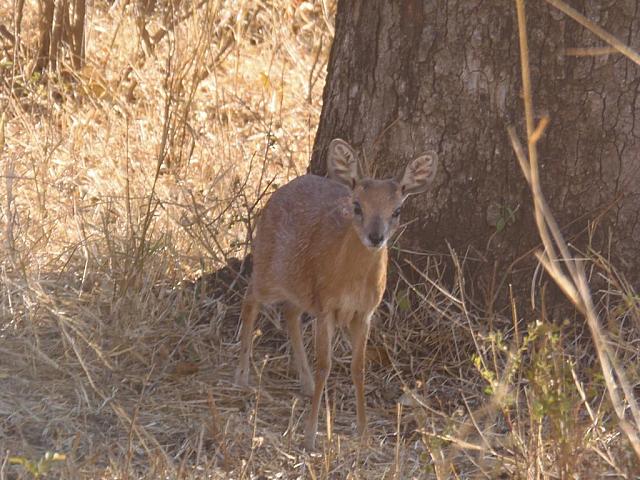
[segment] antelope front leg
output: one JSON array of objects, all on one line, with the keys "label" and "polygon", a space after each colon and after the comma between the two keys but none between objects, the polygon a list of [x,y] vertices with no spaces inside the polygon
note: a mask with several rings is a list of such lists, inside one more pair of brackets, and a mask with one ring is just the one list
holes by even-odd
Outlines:
[{"label": "antelope front leg", "polygon": [[301,317],[302,310],[287,301],[283,308],[283,313],[289,332],[292,347],[294,362],[298,372],[303,394],[310,397],[314,394],[314,380],[310,370],[303,342],[301,328]]},{"label": "antelope front leg", "polygon": [[352,378],[355,388],[357,420],[357,430],[359,435],[364,436],[367,427],[364,383],[365,375],[365,358],[366,346],[369,332],[371,313],[366,314],[356,313],[349,325],[349,330],[352,346],[352,355],[351,370]]},{"label": "antelope front leg", "polygon": [[316,360],[315,383],[311,409],[307,422],[305,432],[305,448],[309,451],[314,450],[320,404],[325,385],[331,369],[332,357],[332,341],[334,330],[334,320],[330,314],[317,318],[316,323],[315,342]]}]

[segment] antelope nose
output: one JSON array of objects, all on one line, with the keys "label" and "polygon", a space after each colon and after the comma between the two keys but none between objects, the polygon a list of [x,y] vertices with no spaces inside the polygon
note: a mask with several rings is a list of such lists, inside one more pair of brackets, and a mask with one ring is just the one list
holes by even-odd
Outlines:
[{"label": "antelope nose", "polygon": [[372,246],[378,246],[382,243],[384,238],[381,234],[377,233],[370,233],[368,236],[369,241],[371,242]]}]

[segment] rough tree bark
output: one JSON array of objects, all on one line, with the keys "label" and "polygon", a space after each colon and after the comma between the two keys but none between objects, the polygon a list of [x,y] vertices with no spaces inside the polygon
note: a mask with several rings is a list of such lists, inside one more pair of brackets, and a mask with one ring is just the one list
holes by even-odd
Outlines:
[{"label": "rough tree bark", "polygon": [[[376,0],[340,0],[337,10],[335,36],[330,58],[322,114],[309,170],[321,174],[325,172],[324,151],[333,137],[341,137],[352,143],[381,175],[393,174],[403,162],[429,147],[439,151],[441,168],[430,196],[413,200],[404,216],[418,218],[402,241],[415,249],[447,252],[447,242],[461,255],[468,254],[470,269],[484,273],[476,283],[487,285],[495,270],[497,280],[524,267],[532,255],[524,255],[538,244],[529,193],[510,146],[506,129],[511,124],[524,131],[516,15],[514,2],[454,0],[406,0],[395,2]],[[620,55],[577,56],[575,49],[604,46],[593,34],[542,1],[526,2],[535,107],[538,115],[548,114],[552,122],[539,146],[544,192],[567,238],[582,247],[590,243],[615,259],[614,263],[632,275],[639,265],[640,123],[635,120],[640,104],[640,68]],[[634,1],[572,0],[572,6],[634,48],[640,48],[640,5]]]}]

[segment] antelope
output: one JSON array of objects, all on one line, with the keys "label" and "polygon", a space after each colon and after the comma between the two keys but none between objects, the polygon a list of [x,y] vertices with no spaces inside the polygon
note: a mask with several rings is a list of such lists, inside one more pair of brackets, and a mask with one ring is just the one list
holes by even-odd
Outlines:
[{"label": "antelope", "polygon": [[[291,340],[293,357],[304,395],[311,396],[311,407],[305,427],[305,449],[314,450],[321,398],[332,364],[332,340],[336,327],[347,329],[352,347],[351,374],[355,388],[358,435],[364,436],[366,428],[364,377],[365,373],[365,352],[372,315],[381,301],[386,285],[388,241],[398,227],[401,207],[407,196],[426,191],[436,174],[438,160],[435,152],[428,152],[412,160],[397,178],[378,180],[359,176],[356,151],[346,142],[336,138],[329,144],[327,160],[328,178],[309,174],[297,178],[280,188],[273,194],[259,217],[253,246],[253,269],[240,314],[240,355],[235,377],[236,385],[247,385],[254,328],[261,304],[283,303],[283,314]],[[302,338],[300,317],[304,311],[316,318],[314,337],[316,360],[315,378],[311,373]]]}]

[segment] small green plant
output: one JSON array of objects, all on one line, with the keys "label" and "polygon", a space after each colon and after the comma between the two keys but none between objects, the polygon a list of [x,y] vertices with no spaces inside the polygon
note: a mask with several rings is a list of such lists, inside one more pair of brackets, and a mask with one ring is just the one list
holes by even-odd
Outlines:
[{"label": "small green plant", "polygon": [[55,462],[66,461],[66,454],[51,452],[46,452],[43,457],[36,461],[31,460],[25,457],[19,456],[9,457],[9,464],[20,465],[36,479],[47,473]]},{"label": "small green plant", "polygon": [[409,298],[409,289],[405,289],[397,293],[396,298],[396,302],[398,307],[401,312],[408,312],[411,307],[411,302]]},{"label": "small green plant", "polygon": [[519,205],[512,209],[509,205],[502,205],[500,208],[499,215],[496,221],[496,232],[500,233],[504,230],[506,226],[513,224],[515,221],[515,215],[519,208]]},{"label": "small green plant", "polygon": [[[479,353],[474,354],[472,358],[474,365],[487,384],[483,390],[485,394],[492,395],[499,391],[501,385],[512,385],[514,377],[520,369],[524,356],[529,349],[531,344],[539,337],[544,327],[540,321],[536,321],[528,326],[527,333],[524,338],[521,345],[516,349],[509,349],[506,343],[502,332],[498,331],[491,332],[485,339],[489,341],[494,359],[498,354],[506,357],[506,361],[507,368],[499,377],[496,373],[498,366],[494,365],[495,371],[490,368],[487,360],[482,357]],[[506,400],[508,401],[510,397],[508,393]]]},{"label": "small green plant", "polygon": [[508,413],[520,407],[516,401],[516,392],[514,388],[517,378],[525,378],[526,382],[522,384],[528,407],[530,427],[534,431],[545,432],[537,441],[542,442],[535,448],[542,448],[553,456],[555,465],[564,478],[575,471],[579,455],[586,447],[584,443],[585,433],[577,420],[582,403],[571,373],[575,370],[575,361],[567,352],[563,331],[567,324],[560,325],[547,322],[536,321],[528,326],[527,332],[517,348],[508,348],[501,332],[492,332],[482,339],[488,343],[487,351],[489,355],[477,353],[473,356],[473,364],[487,384],[484,388],[484,393],[497,399],[501,407],[509,418],[518,418]]}]

